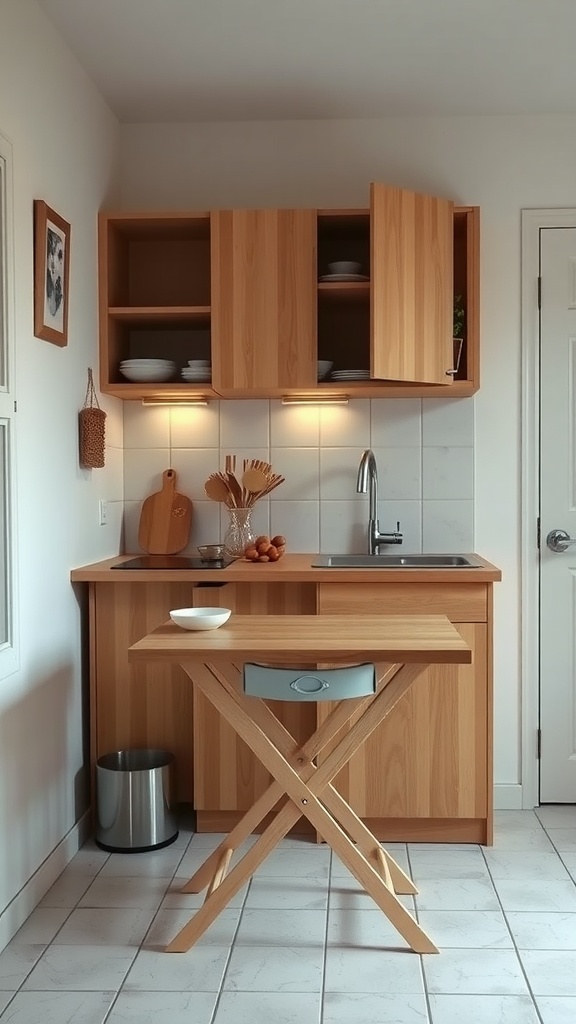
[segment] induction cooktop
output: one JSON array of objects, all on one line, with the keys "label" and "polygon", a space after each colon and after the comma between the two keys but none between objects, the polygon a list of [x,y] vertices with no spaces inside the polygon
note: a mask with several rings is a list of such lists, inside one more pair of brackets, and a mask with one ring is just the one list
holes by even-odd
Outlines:
[{"label": "induction cooktop", "polygon": [[199,557],[195,557],[171,555],[143,555],[110,567],[111,569],[126,570],[138,569],[147,570],[156,569],[167,570],[171,569],[192,570],[211,570],[222,569],[229,565],[235,559],[226,557],[220,559],[208,561],[203,560]]}]

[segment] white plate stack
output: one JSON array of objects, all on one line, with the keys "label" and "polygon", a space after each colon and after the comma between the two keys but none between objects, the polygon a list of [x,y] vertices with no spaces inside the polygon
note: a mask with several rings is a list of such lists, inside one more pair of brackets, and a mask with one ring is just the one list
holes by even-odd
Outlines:
[{"label": "white plate stack", "polygon": [[369,380],[370,376],[369,371],[364,369],[350,369],[348,370],[337,370],[332,372],[331,377],[332,380],[350,381],[355,380]]},{"label": "white plate stack", "polygon": [[209,383],[211,380],[211,366],[209,360],[189,360],[188,365],[181,370],[181,376],[184,381],[191,383]]},{"label": "white plate stack", "polygon": [[124,377],[133,382],[162,382],[170,380],[175,374],[177,368],[175,363],[172,360],[136,358],[124,360],[120,363],[120,371]]}]

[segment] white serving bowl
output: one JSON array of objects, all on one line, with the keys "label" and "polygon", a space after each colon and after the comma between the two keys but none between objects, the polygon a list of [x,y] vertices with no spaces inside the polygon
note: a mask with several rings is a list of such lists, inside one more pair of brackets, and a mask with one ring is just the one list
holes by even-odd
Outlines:
[{"label": "white serving bowl", "polygon": [[210,367],[210,359],[197,359],[195,360],[188,360],[188,366],[193,368],[204,367]]},{"label": "white serving bowl", "polygon": [[323,360],[319,360],[317,363],[317,374],[319,379],[322,379],[328,375],[332,369],[333,365],[333,361]]},{"label": "white serving bowl", "polygon": [[122,360],[120,365],[125,366],[139,367],[156,366],[160,366],[164,367],[171,366],[171,367],[176,365],[173,360],[157,359],[143,359],[128,359]]},{"label": "white serving bowl", "polygon": [[183,608],[170,611],[170,617],[173,622],[182,628],[190,630],[209,630],[217,628],[224,624],[229,618],[231,614],[231,609],[213,607],[201,607],[197,608]]},{"label": "white serving bowl", "polygon": [[169,380],[173,377],[175,372],[173,367],[121,367],[120,372],[129,380],[135,382],[164,382]]},{"label": "white serving bowl", "polygon": [[359,274],[361,270],[361,263],[350,261],[338,261],[328,264],[328,269],[331,274]]}]

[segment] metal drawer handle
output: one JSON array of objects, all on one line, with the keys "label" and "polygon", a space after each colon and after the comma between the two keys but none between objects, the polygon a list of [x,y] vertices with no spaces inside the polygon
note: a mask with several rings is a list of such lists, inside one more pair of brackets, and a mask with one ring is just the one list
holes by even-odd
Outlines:
[{"label": "metal drawer handle", "polygon": [[[307,675],[300,677],[290,683],[290,687],[297,692],[304,694],[316,693],[329,688],[329,683],[316,677]],[[301,685],[307,682],[315,684],[311,686]]]},{"label": "metal drawer handle", "polygon": [[576,538],[571,538],[569,534],[564,530],[556,529],[549,532],[546,538],[547,546],[553,551],[559,553],[566,551],[570,546],[576,544]]}]

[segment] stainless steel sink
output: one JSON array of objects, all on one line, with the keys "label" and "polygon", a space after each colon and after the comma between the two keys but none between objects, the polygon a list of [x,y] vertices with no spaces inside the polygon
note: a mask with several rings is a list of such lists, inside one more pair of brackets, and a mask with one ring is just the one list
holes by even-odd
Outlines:
[{"label": "stainless steel sink", "polygon": [[368,554],[360,555],[321,555],[311,566],[316,567],[341,568],[411,568],[415,569],[468,568],[481,567],[481,563],[471,554],[462,555],[442,554],[372,555]]}]

